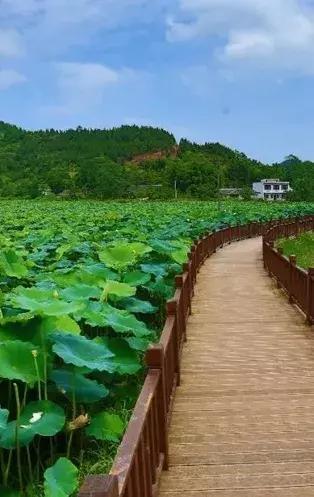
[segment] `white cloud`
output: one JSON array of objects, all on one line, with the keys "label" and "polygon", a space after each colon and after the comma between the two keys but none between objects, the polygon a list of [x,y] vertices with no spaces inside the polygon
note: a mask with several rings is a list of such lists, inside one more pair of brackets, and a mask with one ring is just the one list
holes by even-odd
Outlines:
[{"label": "white cloud", "polygon": [[17,57],[23,53],[23,47],[21,38],[19,34],[16,30],[12,29],[0,29],[0,57]]},{"label": "white cloud", "polygon": [[249,62],[309,73],[314,73],[314,6],[301,0],[180,0],[180,8],[176,16],[168,19],[168,27],[167,36],[169,41],[182,41],[215,37],[215,43],[220,45],[220,49],[216,55],[225,62]]},{"label": "white cloud", "polygon": [[97,108],[110,100],[117,87],[124,88],[126,92],[135,85],[149,77],[144,73],[127,68],[114,69],[105,65],[94,63],[63,62],[54,64],[56,75],[56,82],[58,90],[57,100],[54,106],[54,112],[72,114],[84,111],[93,108]]},{"label": "white cloud", "polygon": [[20,84],[26,81],[27,79],[24,75],[14,70],[8,69],[2,69],[4,70],[0,70],[0,91],[9,89],[11,87],[15,85]]},{"label": "white cloud", "polygon": [[60,63],[56,65],[59,75],[59,85],[62,87],[71,89],[75,87],[77,91],[86,92],[91,92],[104,89],[108,85],[118,82],[119,78],[118,72],[104,65],[93,63]]}]

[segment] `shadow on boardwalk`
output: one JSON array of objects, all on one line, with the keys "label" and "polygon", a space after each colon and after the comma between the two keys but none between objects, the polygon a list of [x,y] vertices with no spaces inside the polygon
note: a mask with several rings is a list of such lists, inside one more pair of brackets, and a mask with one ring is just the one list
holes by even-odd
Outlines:
[{"label": "shadow on boardwalk", "polygon": [[182,384],[177,390],[170,432],[170,471],[163,474],[159,497],[314,497],[314,335],[301,316],[288,302],[264,271],[262,262],[261,239],[250,239],[226,247],[210,258],[201,269],[193,301],[193,312],[188,324],[188,341],[184,349],[182,367]]}]

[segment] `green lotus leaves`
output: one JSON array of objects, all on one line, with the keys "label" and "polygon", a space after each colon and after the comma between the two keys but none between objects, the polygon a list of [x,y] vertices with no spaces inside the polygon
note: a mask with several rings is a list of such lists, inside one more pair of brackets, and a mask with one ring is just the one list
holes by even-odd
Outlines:
[{"label": "green lotus leaves", "polygon": [[151,278],[149,274],[141,271],[130,271],[132,272],[127,272],[124,276],[123,281],[129,285],[137,287],[138,286],[143,285],[149,282]]},{"label": "green lotus leaves", "polygon": [[157,277],[162,277],[166,276],[168,271],[167,264],[149,263],[145,264],[141,264],[141,270],[145,273],[151,274]]},{"label": "green lotus leaves", "polygon": [[[0,447],[8,450],[12,449],[16,449],[17,443],[16,431],[17,421],[12,421],[7,424],[6,430],[0,435]],[[21,426],[21,422],[18,431],[18,438],[19,446],[22,447],[28,446],[32,442],[36,435],[32,430],[27,428],[28,427]]]},{"label": "green lotus leaves", "polygon": [[58,405],[47,400],[31,402],[26,406],[21,415],[20,421],[22,425],[28,426],[31,425],[31,429],[38,435],[45,436],[52,436],[61,431],[65,423],[65,415],[63,409]]},{"label": "green lotus leaves", "polygon": [[148,349],[149,345],[155,340],[151,339],[143,338],[131,337],[127,337],[129,338],[125,338],[125,340],[129,345],[131,348],[137,351],[144,352]]},{"label": "green lotus leaves", "polygon": [[86,429],[86,433],[90,436],[95,438],[99,440],[115,442],[119,442],[124,430],[124,424],[120,417],[117,415],[106,412],[101,412],[93,416],[89,425]]},{"label": "green lotus leaves", "polygon": [[105,248],[98,252],[99,259],[110,268],[120,270],[132,265],[134,265],[139,258],[152,251],[151,247],[148,246],[140,242],[128,243],[124,242],[120,242],[114,246],[110,246]]},{"label": "green lotus leaves", "polygon": [[77,284],[77,285],[69,287],[60,291],[60,296],[65,300],[69,302],[76,301],[84,301],[92,298],[96,298],[96,299],[100,298],[101,292],[99,288],[95,286],[91,286],[84,284]]},{"label": "green lotus leaves", "polygon": [[73,394],[75,395],[75,399],[79,402],[88,403],[96,402],[108,396],[109,391],[105,386],[98,383],[94,380],[92,380],[77,372],[64,369],[53,370],[49,378],[55,382],[59,391],[71,399],[73,398]]},{"label": "green lotus leaves", "polygon": [[142,337],[151,335],[151,331],[147,328],[144,322],[138,320],[131,314],[126,311],[120,311],[116,309],[113,311],[109,308],[106,314],[106,325],[111,327],[118,333],[125,334],[130,333],[138,337]]},{"label": "green lotus leaves", "polygon": [[96,263],[84,264],[81,269],[81,281],[89,285],[95,285],[99,286],[101,282],[109,280],[114,280],[118,279],[118,274],[107,267],[103,264],[94,262]]},{"label": "green lotus leaves", "polygon": [[45,497],[69,497],[75,492],[78,487],[78,470],[69,459],[62,457],[51,467],[46,470],[44,474],[44,493]]},{"label": "green lotus leaves", "polygon": [[58,292],[34,287],[30,288],[18,287],[12,295],[11,293],[11,302],[13,306],[19,308],[31,311],[36,314],[50,316],[61,316],[67,314],[72,314],[78,311],[83,306],[83,302],[66,302],[59,299]]},{"label": "green lotus leaves", "polygon": [[185,249],[178,249],[180,250],[176,250],[171,253],[171,257],[176,263],[181,264],[185,263],[187,260],[187,252],[189,252]]},{"label": "green lotus leaves", "polygon": [[[31,402],[24,408],[21,414],[17,430],[19,443],[20,446],[26,446],[33,440],[36,435],[47,437],[56,435],[58,433],[62,430],[65,424],[65,414],[62,408],[53,402],[44,400]],[[17,421],[11,421],[7,426],[5,430],[0,437],[0,447],[7,449],[12,449],[16,447],[16,429]]]},{"label": "green lotus leaves", "polygon": [[94,327],[110,327],[118,333],[125,334],[132,334],[139,337],[147,336],[151,335],[151,331],[146,326],[144,322],[137,320],[135,316],[126,311],[115,308],[106,303],[90,302],[83,312],[79,313],[81,318],[85,319],[86,323]]},{"label": "green lotus leaves", "polygon": [[102,300],[107,300],[107,299],[109,295],[113,295],[120,298],[133,296],[136,292],[136,288],[133,287],[128,284],[115,281],[107,281],[104,286],[102,296],[101,295]]},{"label": "green lotus leaves", "polygon": [[130,297],[132,298],[127,298],[120,301],[119,305],[123,306],[124,309],[131,313],[150,314],[151,314],[157,311],[157,308],[150,303],[149,301],[145,301],[135,298]]},{"label": "green lotus leaves", "polygon": [[4,430],[6,430],[8,422],[9,411],[6,409],[1,409],[0,407],[0,437]]},{"label": "green lotus leaves", "polygon": [[112,359],[114,356],[104,344],[98,344],[91,340],[90,340],[83,336],[79,336],[68,334],[52,334],[51,339],[54,343],[53,348],[53,352],[63,359],[66,364],[72,364],[78,367],[86,367],[92,370],[105,371],[112,374],[115,371],[116,367]]},{"label": "green lotus leaves", "polygon": [[138,355],[128,344],[125,340],[117,338],[111,338],[103,337],[95,340],[99,343],[104,343],[114,356],[113,361],[116,367],[116,372],[122,375],[126,374],[127,375],[136,374],[141,368],[141,364],[139,360]]},{"label": "green lotus leaves", "polygon": [[80,326],[78,325],[76,321],[69,316],[65,315],[59,316],[51,316],[42,318],[39,327],[39,332],[43,333],[43,335],[48,335],[52,333],[62,333],[79,335],[81,332]]},{"label": "green lotus leaves", "polygon": [[25,278],[28,274],[28,269],[23,260],[21,256],[20,256],[12,249],[8,249],[0,252],[0,274],[2,273],[10,277],[21,278]]},{"label": "green lotus leaves", "polygon": [[31,385],[38,381],[38,376],[36,371],[35,356],[38,356],[36,358],[40,380],[44,377],[43,355],[32,343],[15,340],[12,341],[0,342],[0,377],[12,380],[19,380]]}]

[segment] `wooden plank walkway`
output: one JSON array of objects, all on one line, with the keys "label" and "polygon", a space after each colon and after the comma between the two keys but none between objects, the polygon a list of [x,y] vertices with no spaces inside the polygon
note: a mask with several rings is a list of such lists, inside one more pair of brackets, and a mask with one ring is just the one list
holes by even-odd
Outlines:
[{"label": "wooden plank walkway", "polygon": [[188,341],[184,349],[182,367],[182,384],[177,390],[170,432],[170,470],[162,475],[159,497],[314,497],[314,350],[313,331],[305,325],[302,316],[288,302],[264,271],[261,251],[262,239],[251,239],[230,245],[213,255],[201,269],[193,302],[193,312],[188,324]]}]

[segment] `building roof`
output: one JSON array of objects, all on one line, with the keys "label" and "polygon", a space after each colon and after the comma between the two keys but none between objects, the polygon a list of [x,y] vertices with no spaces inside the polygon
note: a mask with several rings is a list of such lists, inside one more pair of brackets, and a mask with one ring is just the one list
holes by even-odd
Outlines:
[{"label": "building roof", "polygon": [[289,182],[287,181],[280,181],[282,180],[275,178],[277,179],[263,179],[262,178],[261,183],[274,183],[289,184]]}]

